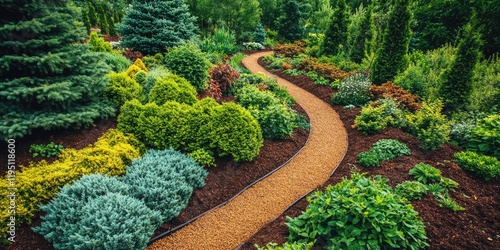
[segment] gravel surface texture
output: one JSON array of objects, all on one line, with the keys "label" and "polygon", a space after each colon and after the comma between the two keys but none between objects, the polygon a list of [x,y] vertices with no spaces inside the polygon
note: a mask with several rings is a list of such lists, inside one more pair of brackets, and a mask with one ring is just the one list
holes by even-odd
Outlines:
[{"label": "gravel surface texture", "polygon": [[[286,87],[291,94],[309,115],[312,128],[309,142],[303,150],[285,166],[267,178],[258,183],[224,206],[211,212],[170,236],[158,241],[147,249],[233,249],[253,235],[263,226],[280,215],[289,205],[302,196],[325,182],[341,161],[347,150],[347,135],[346,130],[338,115],[331,106],[304,90],[278,77],[278,83]],[[275,77],[257,64],[258,58],[273,52],[263,52],[248,56],[243,60],[243,64],[254,73],[261,72],[269,76]]]}]

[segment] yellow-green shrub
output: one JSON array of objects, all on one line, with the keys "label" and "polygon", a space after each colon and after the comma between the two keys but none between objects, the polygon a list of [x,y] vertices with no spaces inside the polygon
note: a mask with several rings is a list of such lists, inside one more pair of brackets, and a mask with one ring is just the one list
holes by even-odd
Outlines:
[{"label": "yellow-green shrub", "polygon": [[144,100],[143,89],[141,85],[127,74],[128,70],[127,72],[113,73],[107,75],[110,79],[110,83],[106,89],[105,88],[105,93],[108,98],[118,107],[120,107],[127,101],[134,99]]},{"label": "yellow-green shrub", "polygon": [[140,67],[134,64],[130,66],[129,67],[126,72],[126,73],[130,78],[134,78],[135,74],[143,69],[140,68]]},{"label": "yellow-green shrub", "polygon": [[137,66],[138,67],[142,70],[146,72],[147,74],[148,70],[146,66],[140,58],[139,58],[137,59],[136,59],[133,65]]},{"label": "yellow-green shrub", "polygon": [[0,180],[0,196],[5,197],[10,194],[9,188],[16,188],[15,193],[15,215],[9,214],[9,199],[1,198],[0,205],[0,220],[2,224],[1,230],[3,240],[8,229],[7,224],[10,220],[10,216],[15,216],[16,227],[22,223],[30,223],[32,217],[40,210],[39,206],[47,202],[54,197],[61,187],[76,180],[85,174],[98,173],[112,175],[121,175],[125,173],[126,169],[126,165],[131,163],[133,159],[140,157],[145,149],[142,145],[133,135],[126,135],[117,130],[113,129],[103,135],[95,144],[79,150],[73,149],[64,149],[59,157],[59,159],[50,164],[45,161],[30,164],[30,167],[24,168],[16,174],[13,186],[6,177]]},{"label": "yellow-green shrub", "polygon": [[197,101],[196,95],[197,93],[195,89],[185,78],[170,73],[164,77],[157,79],[154,85],[151,89],[149,93],[149,102],[154,102],[159,105],[163,105],[166,101],[174,101],[191,105]]}]

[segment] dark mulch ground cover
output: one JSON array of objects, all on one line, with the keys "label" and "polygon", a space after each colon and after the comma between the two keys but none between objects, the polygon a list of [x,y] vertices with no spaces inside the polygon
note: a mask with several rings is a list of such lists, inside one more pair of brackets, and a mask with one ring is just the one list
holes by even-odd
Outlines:
[{"label": "dark mulch ground cover", "polygon": [[[361,109],[344,110],[342,106],[333,106],[340,116],[348,132],[349,145],[347,154],[332,177],[327,181],[322,189],[328,185],[333,185],[341,181],[343,177],[348,177],[351,172],[352,164],[356,164],[356,157],[360,152],[369,150],[372,144],[380,139],[396,139],[406,144],[412,150],[412,155],[398,158],[381,163],[381,167],[371,168],[358,167],[361,172],[366,172],[370,175],[381,175],[390,180],[389,185],[394,186],[403,181],[412,179],[408,172],[414,165],[423,162],[438,168],[442,171],[442,175],[458,182],[461,186],[450,195],[457,203],[466,209],[462,212],[454,212],[450,209],[439,206],[432,196],[427,196],[419,201],[412,202],[413,206],[423,219],[430,245],[429,249],[498,249],[500,237],[500,185],[498,181],[488,182],[481,180],[462,170],[456,163],[452,161],[454,153],[461,150],[457,147],[448,143],[436,151],[420,150],[418,140],[398,129],[388,128],[375,135],[365,136],[359,131],[350,127],[354,124],[354,119]],[[306,200],[302,199],[278,218],[264,227],[244,244],[240,249],[256,249],[252,246],[257,243],[262,246],[269,242],[284,243],[288,234],[288,229],[284,223],[286,216],[294,217],[300,215],[308,204]],[[292,77],[280,72],[272,72],[311,92],[328,103],[333,93],[329,87],[315,85],[309,78],[302,76]]]},{"label": "dark mulch ground cover", "polygon": [[[291,137],[280,140],[265,140],[258,157],[251,162],[237,163],[228,158],[216,158],[217,167],[208,169],[209,173],[204,187],[194,191],[187,206],[178,217],[169,222],[164,224],[155,232],[154,236],[158,235],[180,225],[230,199],[246,187],[268,173],[282,165],[300,150],[306,143],[310,132],[302,129],[296,129]],[[29,165],[29,161],[37,161],[43,159],[39,157],[33,158],[29,152],[30,144],[46,144],[52,141],[67,148],[76,148],[80,149],[93,143],[108,129],[116,127],[116,118],[97,122],[94,126],[83,130],[63,130],[47,132],[43,131],[34,131],[33,135],[16,141],[16,164],[21,165]],[[33,220],[32,225],[21,225],[16,231],[16,241],[13,245],[0,247],[11,250],[40,249],[55,249],[42,236],[33,232],[30,228],[40,226],[42,211]],[[300,114],[306,115],[305,111],[298,105],[293,108]],[[7,153],[7,143],[1,143],[0,148]],[[1,154],[1,162],[7,162],[6,154]],[[233,101],[234,97],[224,97],[222,101]],[[6,167],[2,167],[2,175],[6,174]],[[58,157],[53,157],[47,161],[54,161]],[[201,93],[200,98],[206,96],[206,93]]]}]

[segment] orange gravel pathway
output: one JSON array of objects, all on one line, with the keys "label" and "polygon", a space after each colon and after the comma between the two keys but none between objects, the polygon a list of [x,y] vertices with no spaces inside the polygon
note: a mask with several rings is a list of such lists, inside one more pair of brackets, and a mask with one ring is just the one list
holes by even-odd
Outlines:
[{"label": "orange gravel pathway", "polygon": [[[148,249],[169,249],[216,250],[233,249],[249,238],[263,226],[281,214],[289,205],[302,196],[325,182],[341,161],[347,149],[347,133],[337,113],[327,104],[308,92],[294,85],[283,79],[278,78],[278,83],[287,88],[289,92],[308,113],[312,127],[309,142],[302,151],[285,166],[247,190],[226,205],[211,212],[171,235],[152,244]],[[257,64],[258,58],[273,52],[263,52],[244,57],[243,64],[254,73],[261,72],[272,77],[276,77]]]}]

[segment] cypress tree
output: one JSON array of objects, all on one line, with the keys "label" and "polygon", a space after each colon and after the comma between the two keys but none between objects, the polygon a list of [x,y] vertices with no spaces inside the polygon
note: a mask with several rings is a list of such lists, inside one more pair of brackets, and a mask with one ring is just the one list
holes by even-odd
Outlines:
[{"label": "cypress tree", "polygon": [[337,6],[336,10],[332,16],[331,22],[325,34],[324,40],[321,46],[321,54],[326,55],[335,55],[339,53],[341,46],[345,48],[347,40],[348,18],[348,13],[347,6],[345,0],[337,0]]},{"label": "cypress tree", "polygon": [[283,16],[281,16],[279,20],[278,31],[278,35],[282,38],[288,41],[295,41],[301,39],[303,35],[304,29],[300,23],[303,14],[301,13],[299,5],[296,0],[290,0],[283,4]]},{"label": "cypress tree", "polygon": [[409,0],[396,0],[392,11],[389,15],[388,23],[383,36],[381,45],[376,54],[374,62],[371,69],[372,73],[371,77],[373,83],[379,85],[392,80],[398,73],[405,70],[408,63],[407,54],[411,36],[410,25],[411,14],[409,10]]},{"label": "cypress tree", "polygon": [[88,5],[88,15],[89,21],[92,27],[94,27],[98,25],[98,17],[95,8],[91,2],[89,0]]},{"label": "cypress tree", "polygon": [[85,28],[77,26],[78,11],[67,7],[67,1],[29,0],[18,0],[4,3],[0,11],[0,38],[0,104],[0,139],[23,137],[34,129],[41,129],[50,130],[60,128],[76,128],[91,125],[94,119],[110,116],[114,113],[114,109],[102,94],[108,83],[105,76],[109,68],[101,63],[97,54],[90,51],[88,45],[82,44],[86,37]]},{"label": "cypress tree", "polygon": [[459,41],[458,50],[455,59],[450,69],[445,72],[442,77],[442,85],[440,90],[446,112],[447,111],[464,109],[467,106],[468,100],[472,90],[472,78],[474,69],[479,59],[480,54],[479,53],[482,43],[480,36],[477,30],[473,29],[470,23],[465,26],[463,38]]},{"label": "cypress tree", "polygon": [[193,37],[196,28],[194,24],[196,18],[189,13],[188,7],[183,0],[136,0],[123,19],[122,24],[117,28],[122,37],[122,45],[140,52],[146,55],[152,55],[164,52],[166,48],[174,47]]},{"label": "cypress tree", "polygon": [[98,24],[101,30],[101,34],[109,34],[109,24],[106,12],[105,11],[103,5],[105,3],[102,3],[98,5]]},{"label": "cypress tree", "polygon": [[88,10],[87,10],[84,8],[81,9],[82,19],[83,23],[87,31],[89,31],[91,27],[90,21],[89,19]]},{"label": "cypress tree", "polygon": [[351,49],[350,54],[350,58],[353,62],[360,63],[367,53],[371,53],[372,47],[372,42],[375,31],[375,28],[373,20],[372,9],[371,5],[365,12],[361,20],[360,27],[360,33],[356,37],[354,41],[353,47]]}]

